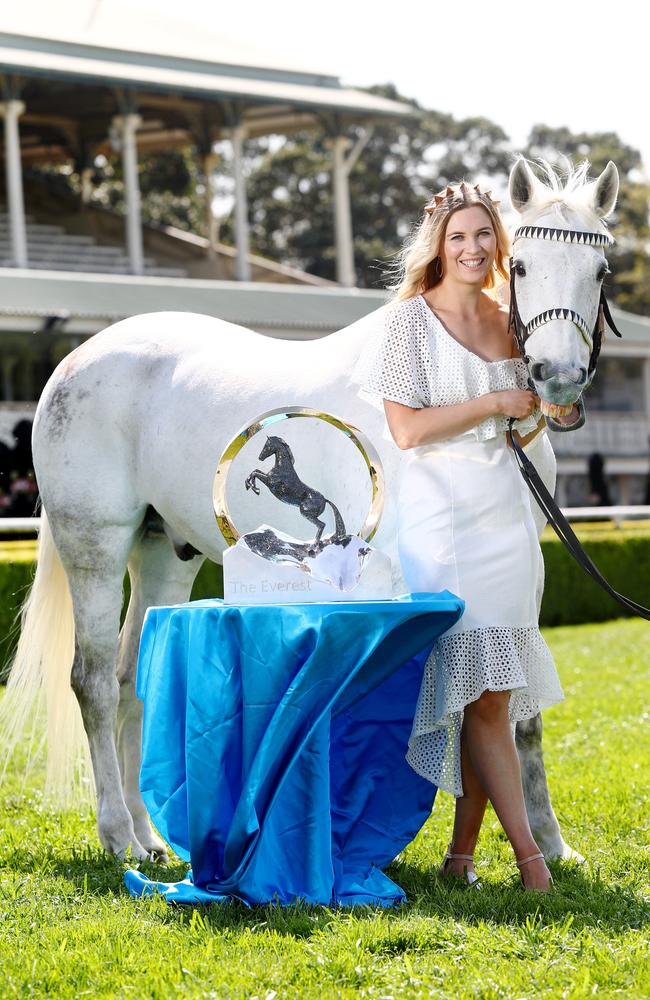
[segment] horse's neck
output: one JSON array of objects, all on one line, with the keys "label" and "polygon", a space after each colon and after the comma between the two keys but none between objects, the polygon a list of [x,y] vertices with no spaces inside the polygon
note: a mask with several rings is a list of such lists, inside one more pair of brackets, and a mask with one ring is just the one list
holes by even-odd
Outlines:
[{"label": "horse's neck", "polygon": [[288,451],[279,448],[278,450],[273,453],[275,458],[276,467],[285,470],[288,468],[293,468],[294,464],[290,456]]}]

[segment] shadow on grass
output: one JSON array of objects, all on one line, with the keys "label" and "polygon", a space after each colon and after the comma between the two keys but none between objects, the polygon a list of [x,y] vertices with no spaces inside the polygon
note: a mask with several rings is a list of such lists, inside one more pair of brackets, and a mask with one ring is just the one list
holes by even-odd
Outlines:
[{"label": "shadow on grass", "polygon": [[[599,925],[616,933],[641,926],[649,919],[650,908],[645,900],[628,888],[607,883],[584,867],[559,863],[551,864],[555,883],[554,891],[544,895],[522,891],[516,873],[505,883],[491,880],[489,874],[481,873],[482,891],[470,890],[441,879],[434,870],[426,871],[400,860],[386,871],[406,892],[409,902],[392,910],[360,906],[344,910],[358,920],[374,921],[380,911],[390,920],[412,917],[460,920],[472,925],[484,922],[513,926],[525,925],[534,914],[545,923],[571,921],[575,929]],[[269,931],[304,940],[340,918],[341,912],[327,907],[297,903],[290,907],[269,905],[249,907],[240,902],[196,907],[174,906],[155,899],[133,900],[133,906],[154,908],[157,919],[177,926],[198,919],[191,914],[198,913],[205,928],[215,931],[244,929]],[[7,871],[66,879],[79,897],[127,897],[123,877],[128,863],[121,862],[97,848],[87,845],[66,855],[50,850],[38,851],[17,847],[7,852],[3,866]],[[168,864],[140,863],[140,870],[155,881],[170,882],[183,880],[188,866],[179,860]],[[406,936],[404,948],[410,947]]]},{"label": "shadow on grass", "polygon": [[549,864],[554,880],[553,890],[546,895],[523,890],[517,871],[504,882],[490,878],[490,873],[478,870],[483,890],[473,890],[441,878],[433,868],[427,872],[404,861],[389,866],[386,873],[403,887],[409,900],[408,909],[419,916],[447,916],[473,923],[486,921],[516,926],[524,922],[537,912],[544,918],[563,920],[570,917],[575,928],[605,926],[616,933],[642,926],[650,917],[650,907],[646,900],[628,887],[608,883],[586,866],[570,863],[556,862]]}]

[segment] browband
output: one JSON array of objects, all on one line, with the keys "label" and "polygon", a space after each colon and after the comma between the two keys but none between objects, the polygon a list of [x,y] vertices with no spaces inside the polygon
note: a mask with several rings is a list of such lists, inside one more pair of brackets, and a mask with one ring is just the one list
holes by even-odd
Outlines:
[{"label": "browband", "polygon": [[614,238],[608,233],[587,232],[536,226],[523,226],[516,230],[513,237],[513,243],[519,238],[539,238],[552,241],[606,248],[615,242]]}]

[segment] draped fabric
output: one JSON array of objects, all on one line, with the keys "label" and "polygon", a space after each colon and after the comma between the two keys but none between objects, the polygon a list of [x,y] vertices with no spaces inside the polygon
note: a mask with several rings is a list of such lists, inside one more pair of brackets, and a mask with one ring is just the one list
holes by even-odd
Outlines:
[{"label": "draped fabric", "polygon": [[235,898],[250,904],[303,900],[320,904],[394,903],[404,900],[404,892],[381,871],[414,836],[431,811],[436,788],[409,768],[405,756],[422,677],[422,667],[437,637],[459,620],[464,602],[448,592],[373,602],[272,606],[228,606],[216,600],[149,610],[142,633],[137,688],[144,705],[141,792],[156,828],[184,860],[191,860],[192,871],[182,883],[153,883],[137,871],[126,872],[125,881],[133,896],[159,892],[176,902],[204,902]]}]

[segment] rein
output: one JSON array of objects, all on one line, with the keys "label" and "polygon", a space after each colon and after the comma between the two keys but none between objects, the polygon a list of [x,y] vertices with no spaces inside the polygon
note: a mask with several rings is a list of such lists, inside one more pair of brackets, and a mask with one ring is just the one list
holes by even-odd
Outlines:
[{"label": "rein", "polygon": [[538,505],[557,535],[575,560],[592,579],[616,601],[629,611],[642,618],[650,621],[650,609],[617,592],[603,576],[583,548],[573,530],[544,484],[537,471],[512,433],[514,418],[510,418],[507,434],[515,455],[520,472]]},{"label": "rein", "polygon": [[[512,433],[514,418],[510,418],[507,434],[521,474],[534,498],[558,537],[582,569],[611,597],[630,612],[650,621],[650,609],[619,593],[610,585],[587,554],[533,465]],[[573,310],[562,307],[544,311],[524,325],[519,312],[516,299],[514,260],[510,260],[510,305],[509,328],[513,329],[523,361],[529,362],[525,347],[526,341],[533,331],[546,323],[556,319],[570,319],[591,348],[586,388],[592,382],[601,348],[605,321],[616,336],[622,337],[614,323],[604,291],[601,286],[599,307],[595,325],[591,333],[585,320]],[[513,244],[519,237],[548,239],[560,242],[604,247],[613,242],[612,236],[602,233],[588,233],[544,227],[526,226],[519,229],[514,233]],[[535,386],[529,374],[528,385],[535,392]]]}]

